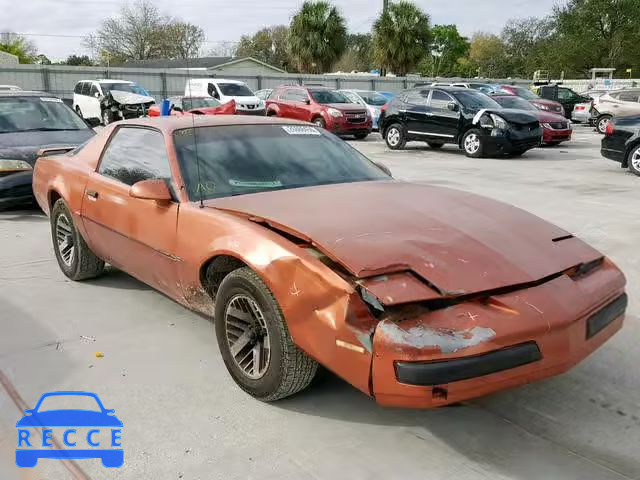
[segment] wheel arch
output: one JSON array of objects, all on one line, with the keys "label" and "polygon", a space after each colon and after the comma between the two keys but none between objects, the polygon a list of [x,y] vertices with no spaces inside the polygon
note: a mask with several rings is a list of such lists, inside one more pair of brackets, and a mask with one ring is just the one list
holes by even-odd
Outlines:
[{"label": "wheel arch", "polygon": [[248,267],[264,280],[259,272],[245,261],[236,256],[226,253],[217,253],[204,262],[200,267],[199,272],[199,276],[200,282],[204,289],[211,297],[214,301],[220,285],[226,276],[232,272],[240,268]]},{"label": "wheel arch", "polygon": [[629,159],[631,154],[633,150],[639,146],[640,146],[640,136],[635,136],[635,138],[632,138],[628,143],[626,149],[625,155],[621,166],[626,169],[629,165]]}]

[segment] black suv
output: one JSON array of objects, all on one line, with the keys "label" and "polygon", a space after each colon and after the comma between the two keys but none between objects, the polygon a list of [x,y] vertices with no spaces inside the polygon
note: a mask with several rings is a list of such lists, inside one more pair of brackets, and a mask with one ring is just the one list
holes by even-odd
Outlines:
[{"label": "black suv", "polygon": [[433,148],[440,148],[446,143],[457,144],[470,157],[479,157],[495,154],[521,155],[528,150],[541,144],[542,129],[536,117],[530,113],[522,110],[503,109],[499,104],[485,94],[471,89],[452,87],[422,87],[405,91],[397,95],[382,113],[379,121],[380,129],[389,148],[394,149],[402,149],[408,141],[425,141]]}]

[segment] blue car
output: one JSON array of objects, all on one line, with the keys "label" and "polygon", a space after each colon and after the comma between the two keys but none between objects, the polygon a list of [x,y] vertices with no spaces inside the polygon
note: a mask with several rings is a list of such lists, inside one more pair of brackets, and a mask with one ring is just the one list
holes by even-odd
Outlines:
[{"label": "blue car", "polygon": [[[34,427],[38,428],[59,427],[94,427],[119,428],[123,426],[122,422],[114,415],[114,410],[105,408],[99,398],[95,393],[77,391],[57,391],[43,394],[34,408],[25,410],[26,415],[21,418],[15,425],[19,428],[25,428]],[[95,448],[82,449],[30,448],[17,448],[16,453],[16,464],[21,467],[35,467],[39,458],[68,459],[100,458],[104,467],[115,468],[120,467],[124,462],[124,453],[122,448],[99,449]],[[49,410],[40,411],[41,405],[46,398],[59,396],[82,397],[92,397],[100,410],[67,409]],[[91,444],[91,436],[87,435],[87,441]]]},{"label": "blue car", "polygon": [[367,108],[372,119],[372,127],[374,131],[378,129],[378,122],[382,107],[388,103],[389,99],[384,95],[375,91],[355,89],[344,89],[338,91],[344,95],[353,103],[361,105]]}]

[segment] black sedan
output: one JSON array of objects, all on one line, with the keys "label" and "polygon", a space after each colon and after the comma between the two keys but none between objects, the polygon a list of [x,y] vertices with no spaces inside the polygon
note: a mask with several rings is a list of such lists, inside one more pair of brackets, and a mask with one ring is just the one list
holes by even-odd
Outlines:
[{"label": "black sedan", "polygon": [[379,121],[380,129],[389,148],[394,150],[403,148],[408,141],[426,141],[431,148],[440,148],[446,143],[458,145],[470,157],[481,157],[491,155],[505,155],[517,156],[539,145],[542,139],[542,128],[536,116],[529,112],[520,110],[504,109],[495,101],[481,92],[465,88],[447,87],[420,87],[400,93],[383,110]]},{"label": "black sedan", "polygon": [[633,173],[640,176],[640,116],[617,117],[612,118],[608,123],[601,145],[601,154],[605,157],[620,163],[622,168],[628,168]]},{"label": "black sedan", "polygon": [[0,209],[20,205],[33,203],[34,199],[32,189],[32,172],[40,149],[57,149],[70,150],[92,137],[95,133],[73,110],[63,103],[61,99],[42,92],[10,91],[0,93]]}]

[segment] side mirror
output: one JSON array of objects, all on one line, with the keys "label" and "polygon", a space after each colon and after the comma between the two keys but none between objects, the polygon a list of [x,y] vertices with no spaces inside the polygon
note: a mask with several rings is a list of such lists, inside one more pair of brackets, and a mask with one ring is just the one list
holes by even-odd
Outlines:
[{"label": "side mirror", "polygon": [[311,104],[311,100],[308,98],[307,97],[304,101],[304,102],[306,105],[310,105]]},{"label": "side mirror", "polygon": [[454,102],[450,102],[447,104],[447,108],[451,111],[457,112],[459,109],[458,104]]},{"label": "side mirror", "polygon": [[100,98],[100,94],[99,92],[95,92],[94,95],[95,98]]},{"label": "side mirror", "polygon": [[172,109],[177,112],[183,112],[183,108],[178,106],[173,106]]},{"label": "side mirror", "polygon": [[25,409],[24,412],[26,414],[32,414],[34,411],[34,409]]},{"label": "side mirror", "polygon": [[385,165],[381,163],[377,162],[373,162],[375,165],[388,175],[393,178],[393,176],[389,168]]},{"label": "side mirror", "polygon": [[134,198],[143,199],[154,200],[158,202],[169,202],[172,200],[172,196],[165,180],[159,179],[151,179],[137,182],[130,188],[129,195]]}]

